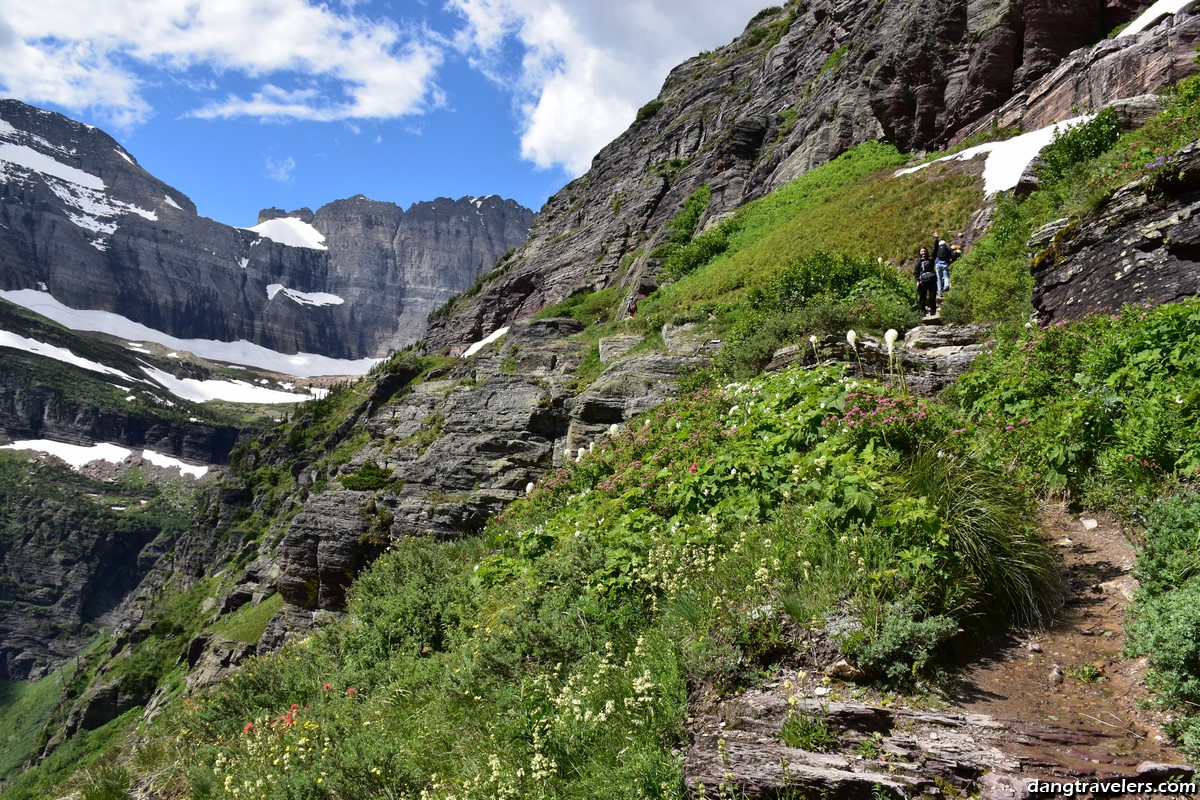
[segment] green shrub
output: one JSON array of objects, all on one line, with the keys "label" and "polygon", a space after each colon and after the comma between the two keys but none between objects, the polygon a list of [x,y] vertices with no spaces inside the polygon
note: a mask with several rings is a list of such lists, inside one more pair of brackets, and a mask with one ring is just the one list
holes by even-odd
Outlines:
[{"label": "green shrub", "polygon": [[640,124],[657,114],[664,104],[662,100],[655,99],[648,102],[639,109],[636,115],[634,124]]},{"label": "green shrub", "polygon": [[1129,306],[1118,314],[1100,314],[1046,328],[1022,328],[1000,337],[995,350],[979,359],[946,396],[971,416],[973,431],[998,458],[1009,461],[1020,478],[1047,491],[1057,492],[1129,515],[1143,507],[1172,483],[1200,473],[1200,443],[1193,432],[1200,412],[1200,301],[1191,299],[1151,309]]},{"label": "green shrub", "polygon": [[1149,596],[1160,595],[1183,585],[1193,578],[1200,577],[1200,495],[1186,492],[1154,506],[1151,510],[1143,543],[1139,549],[1133,575],[1139,581],[1140,591]]},{"label": "green shrub", "polygon": [[[680,211],[672,220],[670,224],[671,235],[668,241],[656,248],[651,254],[651,256],[669,264],[680,250],[692,242],[695,230],[710,200],[710,187],[706,184],[691,193],[685,201]],[[680,273],[680,262],[669,268],[669,274]],[[699,257],[699,253],[680,258],[689,263]],[[697,262],[689,268],[682,270],[685,272],[702,262]]]},{"label": "green shrub", "polygon": [[396,480],[394,470],[380,466],[374,462],[365,462],[356,472],[340,476],[339,479],[344,488],[355,491],[373,491],[383,489],[393,484]]},{"label": "green shrub", "polygon": [[943,614],[930,615],[914,598],[907,596],[884,604],[876,612],[858,616],[859,620],[866,619],[871,628],[859,627],[864,623],[856,621],[848,630],[841,630],[835,637],[845,652],[864,672],[887,680],[894,685],[909,686],[926,675],[940,648],[958,633],[959,624],[954,618]]},{"label": "green shrub", "polygon": [[700,234],[667,254],[659,274],[661,280],[665,282],[677,280],[710,261],[728,248],[730,236],[738,228],[735,220],[726,220]]},{"label": "green shrub", "polygon": [[1117,142],[1121,133],[1121,122],[1114,108],[1108,107],[1099,112],[1090,121],[1056,131],[1052,141],[1041,153],[1041,161],[1037,172],[1039,179],[1053,182],[1063,179],[1069,172],[1109,151]]}]

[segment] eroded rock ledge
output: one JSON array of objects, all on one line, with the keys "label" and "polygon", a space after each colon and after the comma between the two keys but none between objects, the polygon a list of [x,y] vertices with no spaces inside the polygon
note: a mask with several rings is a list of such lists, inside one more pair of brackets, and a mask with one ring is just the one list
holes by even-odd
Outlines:
[{"label": "eroded rock ledge", "polygon": [[[1123,779],[1151,782],[1191,778],[1191,766],[1114,758],[1105,763],[1090,759],[1088,750],[1111,735],[1103,731],[1061,728],[1034,722],[1000,720],[986,715],[891,708],[852,702],[823,702],[819,697],[792,704],[779,693],[748,693],[723,702],[694,723],[685,764],[685,782],[691,797],[745,796],[752,798],[776,798],[811,792],[822,797],[860,799],[952,794],[998,800],[1030,797],[1030,781],[1107,781]],[[830,752],[815,752],[783,744],[779,734],[789,714],[810,715],[838,737]]]}]

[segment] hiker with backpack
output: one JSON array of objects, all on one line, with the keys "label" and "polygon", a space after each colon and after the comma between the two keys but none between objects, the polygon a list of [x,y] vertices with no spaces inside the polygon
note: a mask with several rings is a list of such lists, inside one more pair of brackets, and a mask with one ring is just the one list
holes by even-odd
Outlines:
[{"label": "hiker with backpack", "polygon": [[935,261],[930,255],[927,248],[921,246],[914,270],[914,277],[917,287],[919,310],[928,316],[934,316],[937,312],[937,292],[938,282]]},{"label": "hiker with backpack", "polygon": [[952,249],[945,240],[940,238],[936,230],[933,234],[935,243],[933,253],[935,267],[937,296],[941,297],[944,292],[950,288],[950,264],[956,259]]}]

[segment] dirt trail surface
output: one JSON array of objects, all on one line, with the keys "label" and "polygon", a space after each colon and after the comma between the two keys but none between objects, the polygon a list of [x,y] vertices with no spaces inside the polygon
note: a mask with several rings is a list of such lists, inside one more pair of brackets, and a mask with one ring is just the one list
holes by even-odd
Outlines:
[{"label": "dirt trail surface", "polygon": [[1168,746],[1161,729],[1163,715],[1142,709],[1148,697],[1143,685],[1146,661],[1123,658],[1125,613],[1138,584],[1131,574],[1135,553],[1119,526],[1110,516],[1087,514],[1074,518],[1060,505],[1047,504],[1041,509],[1046,532],[1061,553],[1067,570],[1068,600],[1050,630],[1010,636],[987,652],[963,675],[961,699],[966,710],[999,718],[1054,725],[1079,734],[1079,742],[1065,743],[1051,753],[1029,752],[1028,756],[1074,762],[1082,773],[1095,770],[1108,774],[1134,774],[1137,764],[1149,761],[1183,763],[1183,758]]},{"label": "dirt trail surface", "polygon": [[[686,784],[694,797],[782,797],[816,795],[831,798],[911,797],[933,794],[1006,800],[1038,796],[1030,791],[1030,781],[1089,782],[1124,780],[1151,783],[1192,778],[1193,771],[1161,734],[1162,715],[1143,709],[1145,662],[1122,658],[1125,612],[1137,586],[1130,573],[1135,553],[1117,524],[1109,517],[1085,514],[1076,519],[1056,504],[1041,508],[1046,531],[1062,554],[1068,582],[1068,601],[1049,630],[1013,634],[990,643],[959,677],[953,706],[936,709],[905,707],[895,699],[828,677],[852,670],[848,665],[815,664],[808,670],[786,669],[771,682],[732,698],[696,704],[685,768]],[[785,746],[780,735],[788,719],[805,721],[804,747]],[[1103,796],[1167,796],[1117,790]]]}]

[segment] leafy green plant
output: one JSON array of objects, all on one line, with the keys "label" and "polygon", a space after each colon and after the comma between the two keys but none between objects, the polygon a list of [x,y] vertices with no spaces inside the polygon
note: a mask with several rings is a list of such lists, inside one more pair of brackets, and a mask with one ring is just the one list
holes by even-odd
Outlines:
[{"label": "leafy green plant", "polygon": [[1139,549],[1134,572],[1140,583],[1127,622],[1126,653],[1132,657],[1147,656],[1150,664],[1147,682],[1161,706],[1180,709],[1182,713],[1168,728],[1192,759],[1200,755],[1200,716],[1194,712],[1200,704],[1200,575],[1198,571],[1196,538],[1200,523],[1200,495],[1189,491],[1174,495],[1153,506],[1147,514],[1144,542]]},{"label": "leafy green plant", "polygon": [[786,746],[813,752],[828,752],[837,746],[838,738],[820,713],[797,709],[793,707],[788,713],[781,727],[779,738]]},{"label": "leafy green plant", "polygon": [[1075,667],[1071,667],[1066,670],[1067,676],[1082,683],[1094,683],[1104,680],[1103,671],[1093,663],[1086,663]]},{"label": "leafy green plant", "polygon": [[1130,306],[1116,314],[1100,314],[1043,329],[1028,327],[1000,337],[994,352],[978,360],[974,368],[960,379],[949,396],[970,415],[974,435],[985,439],[997,458],[1008,458],[1022,477],[1034,485],[1130,514],[1145,505],[1173,481],[1189,478],[1200,470],[1200,444],[1194,437],[1194,421],[1200,407],[1200,332],[1200,302],[1189,300],[1152,309]]}]

